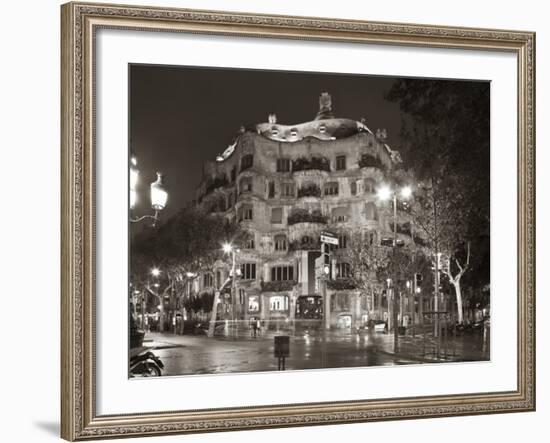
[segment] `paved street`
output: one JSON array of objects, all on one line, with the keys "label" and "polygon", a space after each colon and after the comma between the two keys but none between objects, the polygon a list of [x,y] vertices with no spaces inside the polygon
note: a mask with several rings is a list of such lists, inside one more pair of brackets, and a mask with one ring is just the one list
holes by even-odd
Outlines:
[{"label": "paved street", "polygon": [[[290,338],[290,357],[286,359],[286,370],[414,364],[435,362],[488,360],[489,356],[488,338],[475,334],[458,338],[439,348],[439,358],[435,353],[437,343],[429,336],[424,343],[421,337],[400,337],[400,351],[395,355],[393,345],[393,335],[380,333],[374,334],[365,331],[355,332],[345,330],[316,335],[302,334]],[[268,371],[277,370],[278,361],[274,356],[274,346],[273,333],[254,338],[247,335],[242,335],[236,339],[223,337],[210,338],[203,336],[148,333],[145,338],[144,346],[152,348],[165,364],[164,375]]]}]

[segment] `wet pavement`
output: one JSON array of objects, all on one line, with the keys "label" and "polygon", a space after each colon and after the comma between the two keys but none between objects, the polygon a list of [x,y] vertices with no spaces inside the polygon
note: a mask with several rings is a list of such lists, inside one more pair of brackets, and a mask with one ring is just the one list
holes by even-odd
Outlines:
[{"label": "wet pavement", "polygon": [[[440,343],[427,334],[425,339],[420,335],[399,337],[399,347],[396,354],[392,334],[344,330],[325,332],[296,334],[290,337],[290,355],[285,362],[287,370],[397,365],[410,364],[489,360],[489,346],[488,332],[449,338],[446,343]],[[242,334],[238,337],[218,337],[210,338],[203,335],[178,335],[167,333],[146,333],[144,346],[152,348],[165,365],[163,375],[206,374],[267,371],[278,371],[278,361],[274,354],[274,336],[279,334],[271,332],[258,337],[252,337],[247,334]]]}]

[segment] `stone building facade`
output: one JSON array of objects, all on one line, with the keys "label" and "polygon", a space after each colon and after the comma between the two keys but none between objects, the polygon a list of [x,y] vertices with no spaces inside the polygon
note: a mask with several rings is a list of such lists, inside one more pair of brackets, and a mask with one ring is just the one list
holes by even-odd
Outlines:
[{"label": "stone building facade", "polygon": [[[233,143],[214,160],[205,163],[203,179],[196,192],[196,201],[199,206],[239,223],[249,236],[235,254],[236,268],[241,272],[234,284],[236,310],[234,314],[229,295],[221,294],[217,319],[237,319],[244,322],[260,320],[265,328],[284,329],[295,325],[299,319],[305,322],[320,322],[324,315],[323,311],[330,305],[330,326],[336,328],[362,328],[370,318],[386,316],[381,298],[377,301],[355,289],[348,279],[349,266],[343,257],[351,232],[362,232],[370,242],[378,242],[383,234],[391,233],[391,222],[376,196],[376,189],[400,160],[398,152],[392,150],[385,142],[385,131],[372,132],[362,121],[334,117],[330,96],[324,92],[319,99],[319,110],[314,120],[294,125],[280,125],[275,114],[268,115],[268,122],[241,129]],[[319,239],[321,231],[330,231],[338,236],[339,244],[331,254],[332,280],[327,283],[326,296],[331,298],[328,306],[322,302],[319,287],[318,259],[321,247]],[[199,290],[217,290],[231,273],[231,257],[224,261],[219,261],[212,272],[199,276]]]}]

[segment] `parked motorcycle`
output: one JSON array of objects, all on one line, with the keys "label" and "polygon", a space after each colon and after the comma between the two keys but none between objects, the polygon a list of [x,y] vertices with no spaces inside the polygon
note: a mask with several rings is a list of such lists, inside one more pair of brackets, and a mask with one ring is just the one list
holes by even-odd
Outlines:
[{"label": "parked motorcycle", "polygon": [[160,359],[152,352],[148,350],[145,350],[130,357],[130,367],[129,371],[130,377],[142,377],[161,376],[162,369],[164,369],[164,365]]}]

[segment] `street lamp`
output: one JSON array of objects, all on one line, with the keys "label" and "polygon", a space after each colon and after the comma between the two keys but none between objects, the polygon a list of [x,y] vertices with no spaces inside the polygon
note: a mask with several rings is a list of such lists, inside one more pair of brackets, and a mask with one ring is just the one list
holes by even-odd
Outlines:
[{"label": "street lamp", "polygon": [[151,274],[155,277],[159,277],[159,276],[161,272],[158,268],[157,269],[156,267],[151,270]]},{"label": "street lamp", "polygon": [[[159,212],[165,208],[168,197],[168,193],[162,180],[163,176],[160,172],[157,172],[157,177],[156,181],[152,182],[150,186],[150,190],[151,206],[154,211],[154,215],[146,215],[139,217],[130,217],[130,222],[136,223],[146,219],[151,219],[153,222],[153,226],[155,226],[159,219]],[[132,157],[130,163],[130,173],[129,177],[130,193],[129,197],[130,209],[134,209],[138,202],[138,194],[137,189],[139,181],[139,171],[137,168],[137,161],[136,157]]]},{"label": "street lamp", "polygon": [[[397,234],[397,199],[398,193],[402,200],[408,200],[412,195],[412,188],[409,186],[404,186],[399,189],[392,188],[384,183],[377,191],[378,200],[385,201],[392,200],[393,204],[393,240],[391,246],[392,246],[394,273],[395,274],[397,273],[395,267],[395,255],[396,247],[403,245],[398,243]],[[398,333],[399,335],[397,312],[399,306],[395,289],[397,284],[393,284],[391,289],[393,298],[393,317],[392,321],[394,329],[394,352],[397,352],[398,348]],[[393,282],[397,282],[397,275],[394,274]],[[392,279],[388,279],[388,283],[390,283]]]}]

